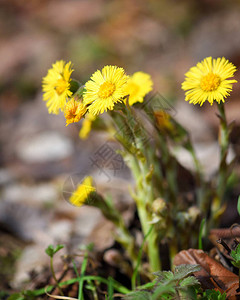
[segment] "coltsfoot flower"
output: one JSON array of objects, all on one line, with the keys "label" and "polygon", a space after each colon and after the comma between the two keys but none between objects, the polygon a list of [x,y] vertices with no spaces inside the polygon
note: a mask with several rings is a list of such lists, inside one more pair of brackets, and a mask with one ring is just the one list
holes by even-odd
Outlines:
[{"label": "coltsfoot flower", "polygon": [[114,109],[114,104],[118,102],[122,102],[125,95],[126,95],[124,89],[128,79],[128,77],[125,73],[124,69],[114,66],[105,66],[101,71],[97,70],[91,77],[91,79],[86,83],[85,88],[86,90],[83,95],[84,103],[85,105],[89,105],[88,109],[91,114],[96,115],[103,113],[105,111]]},{"label": "coltsfoot flower", "polygon": [[82,126],[79,132],[79,137],[84,140],[85,139],[87,139],[91,130],[93,121],[96,119],[96,116],[95,116],[90,113],[88,113],[85,117],[83,121]]},{"label": "coltsfoot flower", "polygon": [[230,93],[232,90],[232,84],[238,81],[229,78],[233,77],[236,70],[236,68],[233,64],[223,57],[221,58],[214,59],[211,57],[206,57],[203,61],[198,63],[197,65],[193,67],[185,74],[186,78],[182,85],[182,89],[186,91],[186,96],[185,100],[190,103],[202,105],[207,100],[212,106],[214,100],[218,103],[225,102],[225,98],[230,95]]},{"label": "coltsfoot flower", "polygon": [[135,72],[129,79],[125,88],[125,91],[126,95],[129,95],[129,104],[132,105],[137,102],[143,102],[144,98],[153,88],[153,83],[151,78],[149,74],[142,72]]},{"label": "coltsfoot flower", "polygon": [[72,205],[80,207],[81,206],[88,201],[92,199],[90,199],[90,194],[96,191],[96,188],[92,186],[92,177],[88,176],[86,177],[85,177],[81,184],[79,184],[77,188],[73,193],[69,199],[69,201]]},{"label": "coltsfoot flower", "polygon": [[58,114],[59,110],[63,110],[66,103],[66,99],[72,95],[72,93],[70,90],[70,82],[71,80],[70,76],[73,71],[71,62],[66,63],[62,60],[57,62],[53,64],[51,69],[49,69],[47,75],[43,79],[42,84],[42,88],[44,93],[43,96],[43,100],[48,102],[46,104],[48,108],[49,113]]},{"label": "coltsfoot flower", "polygon": [[81,102],[72,98],[71,100],[67,102],[64,109],[64,113],[66,120],[66,126],[72,123],[79,122],[82,117],[84,116],[87,111],[87,109],[85,105]]}]

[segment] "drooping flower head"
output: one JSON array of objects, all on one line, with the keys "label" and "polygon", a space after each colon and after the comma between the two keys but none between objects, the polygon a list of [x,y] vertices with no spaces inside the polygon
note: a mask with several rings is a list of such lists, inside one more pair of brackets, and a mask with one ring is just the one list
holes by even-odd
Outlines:
[{"label": "drooping flower head", "polygon": [[52,68],[48,70],[47,75],[43,78],[42,85],[43,92],[44,92],[43,96],[43,100],[48,102],[46,104],[48,108],[49,113],[58,114],[60,109],[62,111],[66,103],[66,99],[72,95],[72,93],[70,90],[70,83],[71,79],[70,76],[73,71],[71,62],[66,63],[62,60],[52,65]]},{"label": "drooping flower head", "polygon": [[148,92],[149,93],[152,89],[153,87],[153,83],[151,78],[149,74],[142,72],[135,72],[129,79],[125,88],[125,91],[126,95],[129,95],[129,104],[132,105],[137,102],[143,102],[144,98]]},{"label": "drooping flower head", "polygon": [[85,114],[87,112],[87,108],[86,107],[82,102],[77,100],[73,98],[71,98],[71,100],[67,102],[64,109],[64,113],[66,120],[66,126],[72,123],[78,122]]},{"label": "drooping flower head", "polygon": [[186,96],[185,100],[190,103],[202,105],[207,100],[212,106],[214,100],[218,103],[225,102],[225,98],[230,95],[230,93],[232,90],[232,84],[238,81],[229,78],[233,77],[236,70],[236,67],[226,59],[224,57],[215,59],[212,59],[212,57],[208,57],[193,67],[185,74],[186,78],[182,85],[182,89],[186,91]]},{"label": "drooping flower head", "polygon": [[82,123],[82,126],[79,132],[79,137],[84,140],[85,139],[87,139],[91,130],[92,126],[92,124],[96,118],[96,116],[95,116],[90,113],[87,113]]},{"label": "drooping flower head", "polygon": [[88,201],[90,201],[90,194],[96,191],[96,188],[92,186],[92,177],[88,176],[84,178],[84,179],[78,186],[76,190],[74,191],[69,199],[69,201],[72,205],[77,206],[81,206]]},{"label": "drooping flower head", "polygon": [[105,66],[101,71],[97,70],[91,77],[91,79],[85,85],[86,92],[85,90],[83,97],[85,105],[89,105],[88,109],[91,114],[96,115],[103,113],[105,111],[113,109],[115,103],[122,102],[125,95],[124,88],[128,79],[128,77],[125,73],[124,69],[114,66]]}]

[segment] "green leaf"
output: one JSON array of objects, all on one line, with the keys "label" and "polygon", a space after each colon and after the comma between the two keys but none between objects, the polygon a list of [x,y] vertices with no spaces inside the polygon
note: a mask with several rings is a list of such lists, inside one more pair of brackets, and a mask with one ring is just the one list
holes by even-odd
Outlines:
[{"label": "green leaf", "polygon": [[46,254],[51,257],[55,256],[53,255],[55,254],[60,250],[65,247],[64,246],[64,245],[59,244],[60,245],[57,245],[55,249],[53,246],[54,245],[49,245],[48,248],[45,249]]},{"label": "green leaf", "polygon": [[161,271],[153,274],[156,275],[159,283],[164,284],[166,284],[170,282],[175,279],[174,276],[173,272],[169,271]]},{"label": "green leaf", "polygon": [[191,276],[184,278],[180,283],[180,287],[185,287],[196,286],[200,284],[198,280],[193,276]]},{"label": "green leaf", "polygon": [[137,287],[139,289],[152,289],[156,284],[156,282],[149,282],[147,283]]},{"label": "green leaf", "polygon": [[[83,87],[80,87],[80,83],[79,82],[75,80],[71,80],[70,83],[70,90],[73,94],[77,92],[79,89],[80,91],[81,93],[83,89]],[[81,97],[81,94],[80,95]]]},{"label": "green leaf", "polygon": [[10,294],[4,291],[0,291],[0,299],[7,299],[7,298],[9,295]]},{"label": "green leaf", "polygon": [[54,253],[54,249],[53,245],[49,245],[48,248],[45,249],[46,254],[51,257],[53,257]]},{"label": "green leaf", "polygon": [[239,262],[231,261],[232,262],[232,266],[233,264],[236,268],[240,268],[240,262],[238,261]]},{"label": "green leaf", "polygon": [[35,295],[34,291],[28,290],[26,290],[22,292],[23,295],[25,300],[34,300],[35,299]]},{"label": "green leaf", "polygon": [[151,294],[151,293],[144,291],[135,291],[137,292],[132,292],[125,296],[124,299],[131,300],[150,300],[152,299]]},{"label": "green leaf", "polygon": [[231,254],[231,256],[234,260],[232,263],[233,265],[239,268],[240,266],[240,245],[239,243],[235,250],[232,250],[230,256]]},{"label": "green leaf", "polygon": [[226,298],[226,293],[221,294],[221,292],[220,291],[212,290],[206,290],[203,294],[203,298],[201,299],[212,300],[225,300]]},{"label": "green leaf", "polygon": [[[153,294],[151,299],[153,300],[164,299],[174,299],[174,294],[175,296],[176,292],[174,288],[174,284],[173,283],[169,283],[166,285],[161,285],[156,288]],[[161,296],[161,298],[158,297]]]},{"label": "green leaf", "polygon": [[22,297],[21,293],[16,293],[12,294],[9,298],[8,296],[7,300],[25,300],[23,296]]},{"label": "green leaf", "polygon": [[240,196],[238,197],[237,208],[238,213],[240,216]]},{"label": "green leaf", "polygon": [[195,272],[197,272],[201,270],[201,267],[198,265],[191,265],[187,264],[184,264],[180,265],[176,267],[174,272],[175,276],[175,279],[182,279]]},{"label": "green leaf", "polygon": [[58,244],[54,250],[54,254],[58,252],[60,250],[64,248],[64,245]]}]

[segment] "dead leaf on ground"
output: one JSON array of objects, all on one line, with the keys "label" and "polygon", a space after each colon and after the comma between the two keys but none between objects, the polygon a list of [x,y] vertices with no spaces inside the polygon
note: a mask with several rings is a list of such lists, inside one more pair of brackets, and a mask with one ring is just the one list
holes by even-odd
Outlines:
[{"label": "dead leaf on ground", "polygon": [[221,293],[226,292],[227,296],[227,299],[238,299],[240,296],[240,291],[238,291],[239,285],[238,283],[239,279],[237,275],[228,270],[201,250],[191,249],[187,249],[189,250],[184,250],[180,252],[175,256],[174,261],[174,265],[178,266],[182,264],[198,264],[202,267],[201,271],[194,273],[194,274],[201,284],[203,289],[215,289],[220,291]]}]

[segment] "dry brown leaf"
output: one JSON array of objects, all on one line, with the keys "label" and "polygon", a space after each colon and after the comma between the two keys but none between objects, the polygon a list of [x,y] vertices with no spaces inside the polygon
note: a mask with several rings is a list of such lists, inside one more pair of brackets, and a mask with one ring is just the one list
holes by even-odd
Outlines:
[{"label": "dry brown leaf", "polygon": [[236,290],[238,290],[239,285],[238,280],[239,280],[237,275],[228,270],[201,250],[191,249],[187,249],[189,250],[184,250],[180,252],[175,256],[174,260],[174,264],[177,266],[183,264],[198,264],[202,267],[201,271],[194,273],[194,274],[201,284],[203,289],[214,289],[219,290],[221,293],[226,292],[228,297],[232,297],[226,299],[239,299],[236,297],[240,296],[240,292]]}]

